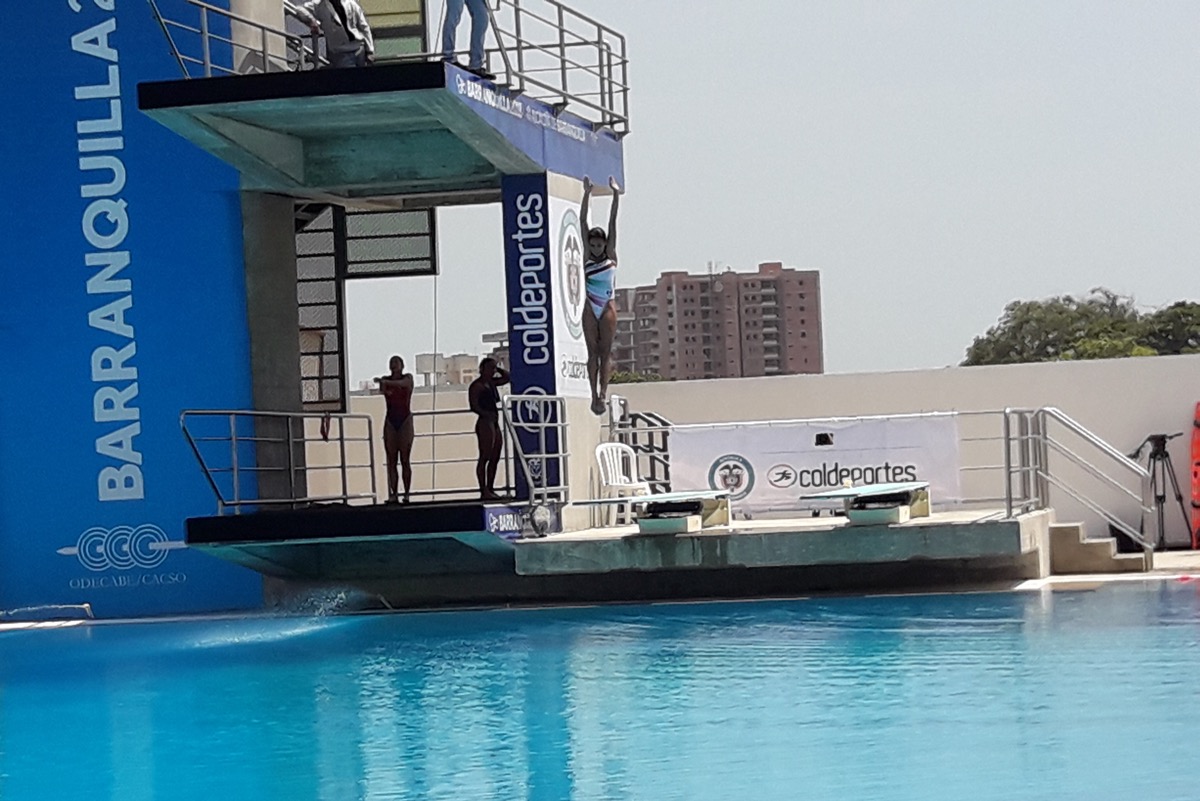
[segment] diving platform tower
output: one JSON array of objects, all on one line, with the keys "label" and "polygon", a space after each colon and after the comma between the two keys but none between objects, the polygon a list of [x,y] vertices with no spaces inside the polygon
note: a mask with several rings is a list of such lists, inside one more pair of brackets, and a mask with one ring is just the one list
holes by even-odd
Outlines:
[{"label": "diving platform tower", "polygon": [[[606,434],[603,420],[591,413],[582,322],[584,307],[583,255],[586,238],[577,215],[585,175],[603,188],[611,176],[624,185],[623,139],[629,131],[627,54],[624,36],[554,0],[499,0],[493,3],[488,67],[497,77],[488,80],[426,51],[424,4],[415,0],[364,2],[377,35],[377,63],[358,69],[324,69],[321,42],[296,21],[286,0],[232,0],[228,13],[218,13],[198,0],[182,0],[203,17],[199,26],[159,17],[186,78],[138,84],[138,107],[143,113],[240,172],[254,410],[273,412],[345,411],[343,282],[361,277],[436,273],[436,209],[447,205],[502,203],[512,394],[560,399],[561,424],[534,460],[548,471],[564,466],[553,482],[583,494],[590,483],[590,454]],[[296,319],[306,331],[327,327],[331,335],[312,353],[297,334]],[[260,478],[260,495],[271,496],[269,474]],[[310,227],[322,214],[333,223],[313,231]],[[256,453],[260,463],[271,458],[265,446]],[[321,297],[320,303],[305,302],[306,290]]]}]

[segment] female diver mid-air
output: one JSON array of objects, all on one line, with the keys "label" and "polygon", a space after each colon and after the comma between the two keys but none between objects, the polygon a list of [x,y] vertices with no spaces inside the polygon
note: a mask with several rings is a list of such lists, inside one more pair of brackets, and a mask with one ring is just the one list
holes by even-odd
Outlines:
[{"label": "female diver mid-air", "polygon": [[589,178],[585,177],[580,223],[587,236],[587,255],[584,267],[587,302],[582,317],[584,336],[588,352],[588,372],[592,398],[591,409],[597,416],[605,412],[607,389],[611,368],[611,351],[616,331],[617,315],[613,300],[617,262],[616,249],[616,225],[621,189],[614,178],[610,178],[609,185],[613,192],[608,233],[598,227],[588,230],[588,213],[593,186]]}]

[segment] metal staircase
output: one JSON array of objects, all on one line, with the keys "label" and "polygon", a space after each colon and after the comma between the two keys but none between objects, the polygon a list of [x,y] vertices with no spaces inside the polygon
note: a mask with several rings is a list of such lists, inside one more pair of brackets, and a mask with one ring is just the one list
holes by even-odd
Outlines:
[{"label": "metal staircase", "polygon": [[671,481],[669,440],[673,424],[664,416],[651,412],[632,411],[626,398],[613,395],[610,404],[610,439],[629,445],[638,457],[639,476],[649,483],[653,493],[671,492]]}]

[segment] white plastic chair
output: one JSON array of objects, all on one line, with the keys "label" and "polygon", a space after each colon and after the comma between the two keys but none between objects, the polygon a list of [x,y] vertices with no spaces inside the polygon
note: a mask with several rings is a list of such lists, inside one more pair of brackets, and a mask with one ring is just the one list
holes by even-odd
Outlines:
[{"label": "white plastic chair", "polygon": [[[637,457],[633,449],[624,443],[608,442],[598,445],[595,452],[600,471],[601,489],[601,498],[621,498],[651,494],[650,484],[639,477]],[[606,505],[605,516],[606,524],[612,515],[614,521],[608,524],[622,525],[633,522],[632,504],[627,504]]]}]

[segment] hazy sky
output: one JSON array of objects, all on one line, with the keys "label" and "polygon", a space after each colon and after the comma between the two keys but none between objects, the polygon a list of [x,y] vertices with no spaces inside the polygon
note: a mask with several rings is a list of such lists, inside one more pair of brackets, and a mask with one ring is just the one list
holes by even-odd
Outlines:
[{"label": "hazy sky", "polygon": [[[622,207],[619,285],[650,283],[664,269],[702,271],[711,259],[741,270],[769,260],[821,271],[827,372],[853,372],[956,365],[974,336],[995,322],[1007,301],[1107,287],[1134,296],[1143,307],[1200,297],[1200,4],[1192,0],[1143,2],[954,0],[895,2],[756,0],[741,3],[650,0],[571,0],[571,5],[627,34],[631,59],[631,134],[626,140],[628,197]],[[505,327],[501,222],[499,206],[441,211],[438,350],[480,352],[479,334]],[[351,285],[348,314],[351,380],[380,374],[392,352],[410,356],[434,348],[432,279],[395,279]]]}]

